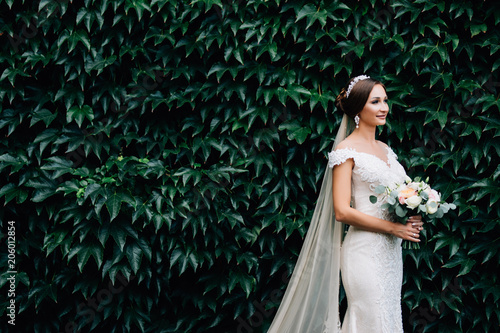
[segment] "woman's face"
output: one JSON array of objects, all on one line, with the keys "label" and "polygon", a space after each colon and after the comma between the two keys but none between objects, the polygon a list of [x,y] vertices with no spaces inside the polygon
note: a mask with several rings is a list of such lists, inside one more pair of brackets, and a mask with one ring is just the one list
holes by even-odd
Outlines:
[{"label": "woman's face", "polygon": [[371,92],[365,105],[359,115],[360,120],[359,125],[362,126],[373,126],[384,125],[386,122],[386,117],[389,110],[387,99],[386,91],[382,85],[377,84],[373,87]]}]

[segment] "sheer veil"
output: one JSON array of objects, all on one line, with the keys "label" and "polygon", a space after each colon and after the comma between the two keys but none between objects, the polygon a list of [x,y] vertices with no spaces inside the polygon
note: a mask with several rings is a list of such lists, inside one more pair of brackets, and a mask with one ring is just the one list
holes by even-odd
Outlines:
[{"label": "sheer veil", "polygon": [[[341,332],[340,326],[339,309],[340,269],[340,249],[344,228],[342,223],[335,220],[332,195],[332,170],[327,165],[320,192],[309,228],[295,267],[282,301],[268,332],[269,333],[336,333]],[[332,150],[334,150],[339,143],[346,138],[353,128],[353,122],[348,116],[344,114]]]}]

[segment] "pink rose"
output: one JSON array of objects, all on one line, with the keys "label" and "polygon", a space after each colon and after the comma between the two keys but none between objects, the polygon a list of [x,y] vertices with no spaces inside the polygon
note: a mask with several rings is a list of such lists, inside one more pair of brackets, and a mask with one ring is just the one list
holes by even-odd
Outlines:
[{"label": "pink rose", "polygon": [[435,190],[431,189],[429,193],[428,192],[429,198],[428,200],[431,201],[439,202],[441,201],[440,194]]},{"label": "pink rose", "polygon": [[413,188],[409,187],[406,187],[399,191],[398,197],[400,204],[404,204],[406,203],[406,199],[413,196],[417,194],[417,193]]}]

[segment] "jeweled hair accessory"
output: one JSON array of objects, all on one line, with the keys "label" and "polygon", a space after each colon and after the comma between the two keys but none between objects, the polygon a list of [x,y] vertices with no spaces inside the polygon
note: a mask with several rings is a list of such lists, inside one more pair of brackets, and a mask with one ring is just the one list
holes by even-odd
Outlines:
[{"label": "jeweled hair accessory", "polygon": [[362,75],[355,77],[351,82],[348,87],[346,94],[346,98],[348,98],[351,91],[355,85],[358,81],[363,80],[370,78],[369,76],[365,75]]}]

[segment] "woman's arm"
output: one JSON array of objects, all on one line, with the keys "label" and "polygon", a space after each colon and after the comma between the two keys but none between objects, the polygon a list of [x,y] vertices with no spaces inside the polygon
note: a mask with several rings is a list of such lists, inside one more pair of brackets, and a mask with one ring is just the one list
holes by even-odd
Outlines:
[{"label": "woman's arm", "polygon": [[352,158],[333,168],[333,202],[336,220],[368,231],[386,233],[391,234],[400,238],[416,242],[420,241],[418,237],[423,224],[420,216],[412,216],[406,225],[395,223],[368,215],[350,207],[351,195],[351,184],[352,170],[354,163]]}]

